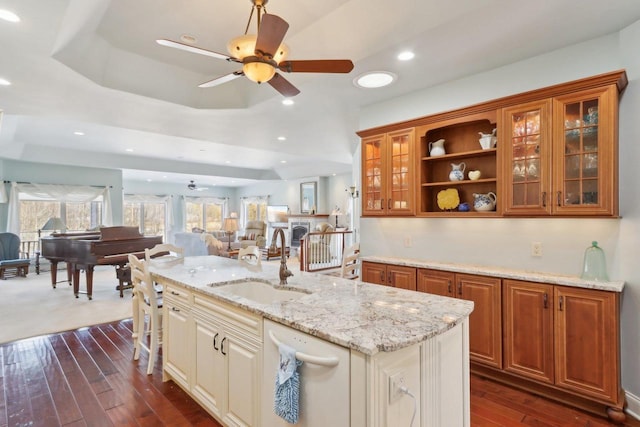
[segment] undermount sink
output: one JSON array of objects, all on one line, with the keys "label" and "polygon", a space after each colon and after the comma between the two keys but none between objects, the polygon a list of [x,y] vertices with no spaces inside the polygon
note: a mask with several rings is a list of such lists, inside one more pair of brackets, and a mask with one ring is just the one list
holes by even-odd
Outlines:
[{"label": "undermount sink", "polygon": [[287,289],[279,289],[270,284],[258,281],[243,281],[215,287],[216,289],[263,304],[270,304],[276,302],[299,299],[307,294],[302,291],[298,291]]}]

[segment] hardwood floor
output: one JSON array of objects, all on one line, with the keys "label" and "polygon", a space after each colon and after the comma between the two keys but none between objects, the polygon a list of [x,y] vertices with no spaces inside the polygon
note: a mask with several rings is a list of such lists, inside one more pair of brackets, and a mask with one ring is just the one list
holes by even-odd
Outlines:
[{"label": "hardwood floor", "polygon": [[[131,320],[124,320],[0,345],[0,426],[92,426],[221,426],[173,382],[162,383],[161,362],[156,363],[153,375],[146,376],[146,353],[137,361],[132,360]],[[471,384],[471,426],[613,426],[605,420],[472,375]],[[625,426],[640,427],[640,422],[631,419]]]}]

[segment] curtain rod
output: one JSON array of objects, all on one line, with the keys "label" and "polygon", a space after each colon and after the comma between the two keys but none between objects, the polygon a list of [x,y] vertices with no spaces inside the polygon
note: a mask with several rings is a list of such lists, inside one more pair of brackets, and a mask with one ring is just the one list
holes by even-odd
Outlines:
[{"label": "curtain rod", "polygon": [[[110,188],[113,188],[113,186],[109,185],[110,186],[100,185],[87,185],[91,187],[102,188],[106,187]],[[19,181],[16,181],[17,184],[34,184],[30,182]],[[78,185],[76,184],[42,184],[45,185]],[[12,181],[5,180],[3,181],[6,185],[6,183],[12,183]],[[79,185],[77,186],[81,186],[83,185]]]}]

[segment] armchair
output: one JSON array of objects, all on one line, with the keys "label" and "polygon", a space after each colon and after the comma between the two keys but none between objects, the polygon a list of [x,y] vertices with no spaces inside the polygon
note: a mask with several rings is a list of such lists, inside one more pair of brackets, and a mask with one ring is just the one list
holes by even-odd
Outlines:
[{"label": "armchair", "polygon": [[244,235],[238,237],[238,241],[232,244],[233,249],[241,249],[250,246],[257,246],[261,248],[266,247],[266,222],[257,220],[248,221],[246,226]]},{"label": "armchair", "polygon": [[0,234],[0,279],[5,279],[5,271],[8,269],[16,269],[16,276],[27,276],[30,263],[30,259],[20,259],[20,238],[14,233],[5,232]]}]

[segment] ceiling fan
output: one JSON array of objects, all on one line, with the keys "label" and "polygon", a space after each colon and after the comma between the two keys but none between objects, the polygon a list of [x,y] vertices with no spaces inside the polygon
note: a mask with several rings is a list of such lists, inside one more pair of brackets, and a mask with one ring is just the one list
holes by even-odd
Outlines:
[{"label": "ceiling fan", "polygon": [[[243,75],[255,82],[260,83],[266,82],[284,96],[289,97],[297,95],[300,91],[275,70],[285,72],[342,73],[349,73],[354,67],[351,60],[285,60],[288,53],[288,47],[282,42],[289,26],[285,20],[273,14],[268,14],[265,7],[269,0],[250,0],[253,4],[244,34],[229,41],[227,48],[231,55],[226,55],[184,43],[165,39],[155,40],[158,44],[194,53],[243,64],[242,69],[200,84],[199,87],[203,88],[216,86],[233,80]],[[257,35],[247,34],[254,12],[257,8]]]},{"label": "ceiling fan", "polygon": [[199,187],[195,184],[194,180],[190,180],[190,182],[187,186],[188,189],[191,190],[200,191],[204,191],[208,189],[207,187]]}]

